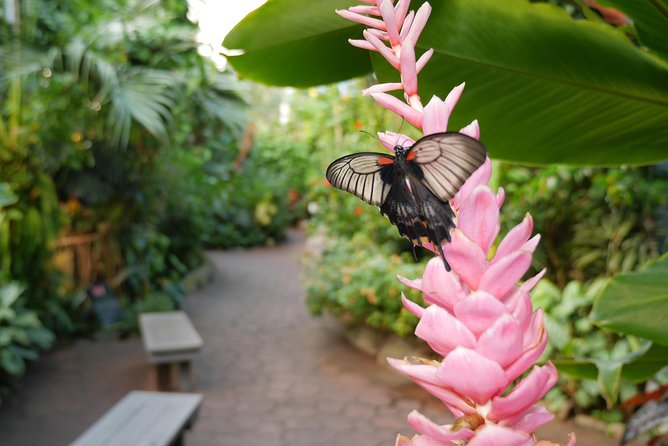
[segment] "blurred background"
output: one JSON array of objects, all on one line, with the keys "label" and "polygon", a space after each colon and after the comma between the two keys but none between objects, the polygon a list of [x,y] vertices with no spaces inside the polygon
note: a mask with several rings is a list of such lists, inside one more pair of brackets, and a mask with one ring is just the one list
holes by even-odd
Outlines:
[{"label": "blurred background", "polygon": [[[0,404],[22,387],[23,378],[42,355],[106,333],[136,339],[139,313],[187,308],[186,295],[209,280],[193,278],[193,272],[214,269],[207,251],[279,246],[296,227],[304,247],[301,276],[305,308],[314,316],[329,314],[350,332],[363,328],[419,346],[412,333],[418,321],[400,305],[402,291],[420,303],[421,297],[397,282],[396,275],[419,278],[431,254],[420,250],[415,261],[410,246],[376,209],[327,185],[323,173],[330,161],[350,152],[379,150],[380,146],[368,133],[386,130],[412,132],[402,121],[359,93],[383,76],[382,68],[311,86],[297,75],[293,84],[246,67],[242,53],[224,49],[224,36],[261,1],[145,0],[3,0],[0,11]],[[624,144],[610,149],[609,158],[596,147],[590,159],[561,158],[548,142],[534,148],[547,154],[544,160],[525,157],[513,144],[531,136],[486,116],[520,105],[521,97],[500,105],[481,119],[482,134],[494,161],[493,188],[503,186],[502,234],[530,213],[541,236],[531,273],[547,268],[546,276],[533,293],[534,305],[544,308],[551,342],[542,360],[553,359],[563,373],[545,402],[563,418],[585,415],[603,427],[619,422],[644,400],[626,410],[620,403],[668,384],[665,347],[649,346],[638,334],[602,329],[589,317],[595,300],[615,275],[634,272],[666,251],[668,191],[667,146],[654,147],[644,159],[623,159],[641,128],[623,121],[613,122],[601,111],[565,105],[545,120],[546,133],[565,126],[561,114],[571,114],[593,126],[606,124],[609,134]],[[589,22],[625,41],[618,60],[626,61],[628,47],[652,59],[656,84],[668,78],[662,45],[653,46],[633,20],[634,7],[623,13],[591,2],[563,0],[544,5],[572,22]],[[478,98],[496,90],[499,97],[514,86],[486,83],[486,91],[476,94],[475,83],[488,78],[474,71],[462,74],[473,99],[454,112],[462,122],[477,118]],[[627,96],[625,75],[641,84],[633,61],[616,67],[620,96]],[[228,42],[239,43],[258,25],[242,23]],[[306,76],[310,69],[289,58],[280,64]],[[649,101],[666,113],[666,88]],[[562,40],[563,51],[581,64],[579,49]],[[113,312],[95,306],[100,296],[115,302]],[[666,123],[653,124],[657,141],[665,141]],[[613,113],[642,120],[642,113],[616,108]],[[518,106],[511,117],[519,122],[532,111]],[[642,357],[645,361],[631,373],[622,373],[623,367]],[[581,77],[610,68],[603,61]],[[611,379],[600,374],[611,364],[617,374]],[[516,1],[496,3],[511,12]],[[628,134],[610,131],[628,124]],[[456,83],[434,93],[444,96]],[[604,33],[591,39],[601,42],[610,36]],[[578,140],[573,154],[587,143]]]}]

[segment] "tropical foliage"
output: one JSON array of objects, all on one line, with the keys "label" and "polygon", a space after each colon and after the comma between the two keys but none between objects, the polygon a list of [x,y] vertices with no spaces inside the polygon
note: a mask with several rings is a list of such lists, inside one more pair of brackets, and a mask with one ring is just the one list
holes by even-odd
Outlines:
[{"label": "tropical foliage", "polygon": [[7,377],[14,377],[20,375],[24,372],[27,361],[35,360],[38,356],[38,352],[48,349],[52,345],[54,338],[52,332],[43,327],[36,312],[25,308],[25,302],[19,299],[24,288],[13,281],[0,287],[0,376],[4,382]]},{"label": "tropical foliage", "polygon": [[[397,130],[416,136],[414,130],[357,93],[377,80],[394,80],[383,60],[348,45],[346,38],[359,38],[361,27],[335,16],[333,9],[349,7],[350,1],[271,0],[243,21],[226,39],[225,46],[246,51],[229,59],[241,77],[270,84],[305,87],[340,81],[337,85],[300,90],[248,89],[197,53],[196,28],[186,17],[187,5],[183,0],[22,1],[14,15],[4,10],[0,25],[0,386],[22,373],[26,364],[58,339],[92,329],[81,289],[95,282],[110,283],[121,299],[127,318],[115,327],[131,331],[139,312],[179,307],[184,297],[183,276],[203,262],[202,247],[224,248],[280,241],[286,229],[308,213],[312,237],[305,277],[308,307],[315,315],[330,311],[348,323],[360,323],[408,336],[418,321],[399,304],[402,290],[419,302],[394,276],[418,277],[430,255],[419,248],[416,254],[376,210],[326,185],[322,174],[329,162],[344,154],[381,147],[364,131]],[[418,44],[418,52],[434,47],[433,60],[421,75],[420,96],[442,95],[465,80],[467,89],[448,126],[456,130],[477,117],[495,165],[494,185],[505,188],[504,233],[531,212],[542,239],[534,258],[534,272],[548,266],[548,280],[535,290],[535,303],[545,309],[551,338],[549,354],[567,376],[550,398],[576,411],[594,410],[629,396],[666,362],[665,350],[640,338],[665,344],[665,258],[634,272],[666,249],[666,172],[659,166],[631,167],[666,159],[668,104],[667,26],[654,1],[600,0],[623,11],[634,22],[613,25],[583,1],[447,0],[435,3],[431,20]],[[59,262],[67,256],[67,240],[90,236],[95,267],[83,282]],[[619,333],[601,332],[595,324]],[[289,114],[276,116],[279,105]],[[252,111],[241,97],[257,105]]]},{"label": "tropical foliage", "polygon": [[668,228],[661,223],[661,211],[668,203],[668,174],[658,167],[580,168],[558,165],[541,168],[524,167],[502,164],[498,182],[503,185],[507,193],[506,203],[508,220],[502,224],[507,226],[522,219],[525,213],[530,210],[542,239],[535,255],[534,265],[537,271],[547,266],[547,276],[563,289],[570,280],[590,281],[598,277],[634,270],[649,260],[658,256],[667,241]]},{"label": "tropical foliage", "polygon": [[[659,348],[643,341],[602,332],[592,324],[597,321],[637,332],[648,314],[635,305],[630,319],[616,309],[632,291],[625,284],[632,278],[624,275],[610,285],[594,320],[586,318],[601,287],[594,280],[633,270],[665,251],[665,171],[658,167],[628,167],[666,159],[666,129],[657,120],[666,120],[668,66],[662,42],[667,39],[664,10],[658,2],[601,1],[622,10],[614,19],[587,5],[594,2],[505,0],[447,1],[434,3],[432,17],[417,48],[419,53],[434,47],[434,59],[421,74],[421,97],[445,93],[465,79],[468,87],[448,126],[456,129],[478,117],[483,139],[494,159],[533,164],[559,163],[621,167],[575,168],[557,164],[542,168],[500,163],[493,181],[507,189],[504,226],[512,226],[530,211],[543,238],[536,255],[535,268],[548,267],[548,277],[559,286],[545,284],[541,295],[555,327],[565,328],[555,335],[551,357],[577,357],[559,367],[577,379],[588,379],[576,393],[572,379],[563,381],[560,392],[577,407],[590,409],[631,394],[635,384],[651,377],[667,360]],[[243,77],[270,84],[304,86],[347,79],[356,74],[373,72],[381,82],[396,81],[382,57],[360,58],[347,45],[346,38],[359,39],[361,28],[334,15],[332,9],[350,6],[345,2],[305,2],[301,0],[273,0],[247,17],[226,39],[225,46],[246,51],[230,60]],[[375,265],[388,264],[405,250],[389,225],[353,197],[340,198],[323,186],[311,198],[317,237],[325,239],[306,279],[309,306],[316,314],[325,310],[387,329],[406,330],[399,307],[384,306],[385,318],[371,317],[375,310],[367,297],[396,292],[377,277]],[[327,154],[321,168],[341,154],[374,146],[354,131],[397,129],[400,125],[371,115],[362,120],[346,116],[346,111],[361,109],[343,93],[342,106],[330,105],[324,113],[315,109],[300,122],[326,122],[325,113],[336,119],[331,129],[319,128],[316,148]],[[346,283],[350,272],[342,259],[353,256],[352,242],[364,253],[357,257],[361,286]],[[286,68],[298,62],[301,70],[288,76]],[[350,63],[331,66],[331,62],[343,57]],[[658,290],[649,286],[647,300]],[[270,38],[254,31],[265,28]],[[285,26],[271,27],[266,24],[285,22]],[[656,277],[649,271],[642,278]],[[625,70],[617,69],[623,59]]]},{"label": "tropical foliage", "polygon": [[[536,232],[542,236],[536,255],[534,273],[547,266],[547,276],[562,289],[573,279],[586,282],[621,271],[631,270],[659,253],[666,234],[660,223],[657,208],[664,204],[666,183],[658,169],[624,167],[583,169],[564,166],[537,168],[499,163],[494,181],[504,187],[506,195],[502,225],[506,230],[521,221],[528,210],[532,210]],[[382,273],[382,265],[388,268],[394,256],[401,256],[410,265],[401,264],[417,274],[430,254],[418,248],[416,252],[421,263],[415,264],[410,246],[376,209],[347,194],[341,193],[324,184],[322,176],[328,162],[351,151],[379,150],[376,142],[368,135],[360,132],[360,127],[372,129],[402,124],[376,111],[372,115],[367,99],[344,96],[338,100],[340,89],[324,88],[294,94],[292,100],[294,120],[302,129],[302,134],[294,134],[295,138],[313,139],[314,147],[313,157],[319,160],[319,169],[312,172],[310,195],[310,225],[321,245],[320,255],[309,259],[305,276],[309,308],[319,314],[326,308],[340,315],[349,311],[357,315],[355,321],[363,321],[377,311],[360,292],[380,296],[386,291],[392,294],[403,288],[395,279],[394,274]],[[383,308],[387,321],[400,316],[401,306]],[[355,270],[360,282],[344,283],[347,270]],[[337,120],[328,124],[326,117],[333,109]],[[407,333],[407,326],[402,322],[399,333]],[[383,323],[383,328],[392,329],[392,323]],[[345,88],[360,88],[362,84],[353,84]],[[358,259],[346,265],[346,259],[352,257]],[[353,256],[355,245],[359,251]]]},{"label": "tropical foliage", "polygon": [[[633,352],[642,348],[637,339],[627,338],[597,329],[592,320],[588,317],[595,299],[605,282],[602,278],[587,286],[578,281],[569,282],[562,290],[545,279],[537,285],[531,299],[546,312],[545,323],[549,334],[548,347],[542,357],[554,359],[557,367],[567,372],[560,375],[559,387],[551,391],[549,400],[562,413],[570,411],[578,412],[599,408],[603,402],[617,400],[619,392],[624,400],[638,392],[637,383],[628,376],[622,381],[617,382],[614,395],[606,393],[612,386],[604,385],[605,375],[596,370],[596,361],[620,361]],[[588,358],[590,369],[586,374],[578,376],[569,373],[573,358]],[[617,411],[617,418],[622,415]]]},{"label": "tropical foliage", "polygon": [[[104,283],[113,290],[125,310],[125,319],[114,327],[126,330],[134,327],[137,312],[178,307],[185,296],[181,278],[203,262],[202,248],[259,244],[279,239],[304,209],[299,200],[304,194],[304,185],[296,181],[305,165],[285,156],[296,147],[258,136],[239,146],[248,121],[247,104],[240,98],[243,87],[197,52],[196,26],[186,18],[188,3],[180,0],[154,1],[134,0],[94,2],[79,0],[72,2],[54,1],[16,2],[16,11],[4,10],[0,22],[0,276],[5,312],[0,347],[0,387],[22,372],[24,363],[59,339],[92,329],[89,298],[83,293],[89,285]],[[268,192],[264,182],[273,181],[274,187]]]},{"label": "tropical foliage", "polygon": [[[602,20],[598,14],[579,1],[533,2],[526,0],[446,0],[432,3],[433,12],[416,49],[418,55],[433,47],[432,61],[421,74],[420,95],[425,98],[446,92],[463,81],[467,81],[467,90],[451,123],[453,128],[462,128],[473,116],[481,122],[483,142],[489,147],[492,158],[518,162],[588,164],[636,164],[665,160],[668,131],[662,123],[668,118],[668,66],[660,42],[668,40],[664,6],[657,2],[637,7],[633,1],[611,2],[636,20],[637,29],[630,25],[618,28]],[[224,40],[225,48],[245,50],[244,54],[230,58],[231,62],[243,77],[271,84],[304,86],[343,80],[372,70],[381,82],[396,80],[395,72],[380,56],[369,59],[359,55],[367,52],[349,47],[347,38],[360,39],[362,28],[338,17],[331,11],[351,6],[345,1],[273,0],[250,15]],[[287,76],[286,69],[292,66],[301,67]],[[570,12],[563,8],[561,3],[570,5]],[[346,64],[335,63],[345,57]]]}]

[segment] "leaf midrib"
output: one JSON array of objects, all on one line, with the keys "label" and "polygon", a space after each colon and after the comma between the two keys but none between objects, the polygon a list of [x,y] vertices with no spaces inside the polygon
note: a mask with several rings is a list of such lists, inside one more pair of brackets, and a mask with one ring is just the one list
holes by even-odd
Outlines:
[{"label": "leaf midrib", "polygon": [[[628,99],[645,102],[668,107],[668,99],[662,100],[658,98],[641,95],[635,95],[628,93],[618,91],[608,88],[578,81],[564,78],[553,77],[527,70],[516,69],[506,66],[483,61],[468,57],[453,54],[434,48],[434,52],[444,57],[455,59],[468,63],[520,75],[527,77],[545,81],[549,81],[554,83],[574,86],[579,88],[603,93]],[[431,48],[424,46],[418,44],[417,47],[425,51]]]}]

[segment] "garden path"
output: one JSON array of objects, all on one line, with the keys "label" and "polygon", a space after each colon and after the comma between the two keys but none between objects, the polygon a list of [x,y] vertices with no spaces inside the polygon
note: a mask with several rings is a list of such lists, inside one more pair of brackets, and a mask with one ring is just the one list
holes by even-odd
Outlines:
[{"label": "garden path", "polygon": [[[287,243],[277,247],[209,253],[217,271],[214,282],[189,296],[184,306],[206,343],[204,352],[192,365],[194,391],[203,393],[204,400],[199,419],[185,440],[188,446],[282,446],[368,446],[393,445],[397,432],[412,433],[406,422],[406,415],[415,407],[444,424],[448,420],[439,403],[419,388],[350,346],[340,337],[331,321],[311,318],[304,306],[299,263],[304,246],[302,233],[292,232]],[[74,439],[126,393],[135,389],[154,390],[154,372],[146,362],[140,338],[134,337],[126,340],[104,339],[85,341],[50,353],[33,365],[21,385],[0,409],[0,443],[4,446],[64,445]],[[616,443],[600,434],[575,427],[580,445],[606,446]],[[544,437],[565,441],[565,433],[574,428],[556,423],[543,433]]]}]

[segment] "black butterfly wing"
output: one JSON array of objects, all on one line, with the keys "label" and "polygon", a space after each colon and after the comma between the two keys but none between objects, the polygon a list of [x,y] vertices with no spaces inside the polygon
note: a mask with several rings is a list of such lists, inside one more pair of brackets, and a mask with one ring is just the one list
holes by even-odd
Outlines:
[{"label": "black butterfly wing", "polygon": [[415,199],[408,188],[404,178],[398,175],[393,179],[392,186],[385,200],[380,208],[381,213],[389,219],[391,223],[395,225],[401,235],[411,240],[413,244],[421,245],[424,239],[427,235],[424,225],[421,223],[420,212]]},{"label": "black butterfly wing", "polygon": [[449,202],[465,181],[486,159],[486,149],[474,139],[458,133],[440,133],[427,136],[417,141],[407,152],[405,160],[396,160],[393,156],[371,152],[359,153],[345,156],[331,163],[326,172],[326,177],[334,187],[352,193],[366,202],[380,207],[381,212],[398,228],[399,233],[418,246],[430,241],[437,248],[447,270],[451,270],[442,252],[442,243],[450,240],[450,230],[454,225],[454,214]]},{"label": "black butterfly wing", "polygon": [[326,172],[326,177],[333,187],[352,193],[369,204],[380,206],[384,203],[390,191],[394,174],[394,157],[385,154],[370,152],[363,152],[345,156],[336,160],[330,164]]},{"label": "black butterfly wing", "polygon": [[408,177],[411,186],[409,190],[404,178],[399,176],[394,180],[392,187],[381,208],[381,213],[387,217],[397,228],[400,234],[406,237],[415,245],[421,246],[430,241],[438,251],[448,271],[450,267],[445,258],[442,249],[443,242],[450,241],[450,229],[455,226],[454,221],[454,213],[448,202],[443,202],[429,190],[410,173]]},{"label": "black butterfly wing", "polygon": [[418,140],[410,149],[406,159],[411,163],[420,167],[420,181],[441,200],[446,202],[453,198],[468,177],[484,163],[487,153],[483,145],[475,139],[463,134],[455,132],[446,132],[426,136]]}]

